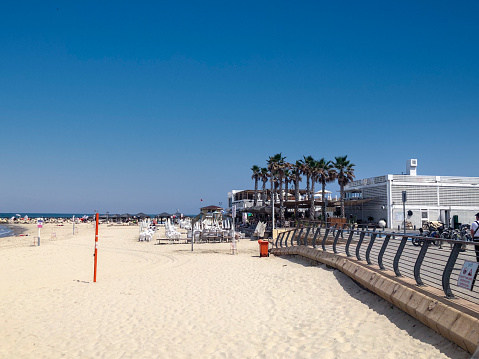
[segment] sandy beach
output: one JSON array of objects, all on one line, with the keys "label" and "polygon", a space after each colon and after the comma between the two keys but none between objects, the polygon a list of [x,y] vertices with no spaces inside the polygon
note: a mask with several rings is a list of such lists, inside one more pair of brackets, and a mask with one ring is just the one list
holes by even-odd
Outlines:
[{"label": "sandy beach", "polygon": [[247,239],[238,243],[238,255],[230,255],[230,245],[223,243],[195,245],[194,253],[187,244],[168,244],[156,245],[157,241],[138,242],[138,226],[100,226],[99,237],[97,284],[93,282],[94,224],[76,224],[78,232],[73,236],[71,225],[46,224],[42,230],[41,247],[33,246],[33,238],[38,232],[35,225],[27,225],[26,236],[0,238],[0,318],[0,358],[349,358],[470,358],[469,354],[382,299],[361,288],[341,272],[297,258],[258,258],[258,243]]}]

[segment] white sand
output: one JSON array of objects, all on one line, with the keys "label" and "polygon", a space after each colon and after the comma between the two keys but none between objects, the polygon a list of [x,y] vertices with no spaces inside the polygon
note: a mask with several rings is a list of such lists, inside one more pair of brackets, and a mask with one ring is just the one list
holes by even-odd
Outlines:
[{"label": "white sand", "polygon": [[[470,358],[469,354],[382,299],[363,290],[342,273],[293,258],[258,258],[258,243],[243,239],[238,245],[239,255],[229,255],[229,244],[198,244],[192,253],[189,245],[157,245],[153,242],[137,242],[138,227],[100,227],[97,283],[92,282],[93,272],[94,228],[92,224],[76,225],[80,232],[73,237],[71,225],[62,227],[49,224],[42,229],[42,243],[40,247],[33,247],[33,237],[0,238],[0,358],[349,358]],[[30,225],[27,234],[36,235],[37,229]],[[57,237],[51,239],[54,230]]]}]

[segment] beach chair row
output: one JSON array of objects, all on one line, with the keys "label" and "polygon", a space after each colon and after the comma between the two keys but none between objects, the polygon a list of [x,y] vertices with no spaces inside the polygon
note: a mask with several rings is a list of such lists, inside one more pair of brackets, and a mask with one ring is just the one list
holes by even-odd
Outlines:
[{"label": "beach chair row", "polygon": [[[205,229],[202,231],[195,231],[194,238],[194,242],[197,243],[223,242],[231,242],[233,238],[233,230],[209,229]],[[188,233],[188,240],[191,240],[192,235],[190,230]]]}]

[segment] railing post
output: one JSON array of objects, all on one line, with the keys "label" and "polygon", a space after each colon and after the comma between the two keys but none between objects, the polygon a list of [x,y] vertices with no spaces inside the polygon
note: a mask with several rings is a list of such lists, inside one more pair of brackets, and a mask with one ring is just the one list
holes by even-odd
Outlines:
[{"label": "railing post", "polygon": [[283,245],[283,240],[285,236],[289,235],[289,231],[287,232],[282,232],[284,233],[283,236],[280,237],[280,241],[279,243],[281,249]]},{"label": "railing post", "polygon": [[423,286],[424,284],[421,279],[420,274],[420,269],[423,261],[425,257],[427,251],[429,247],[430,243],[428,240],[425,240],[416,260],[416,262],[414,266],[414,277],[418,286]]},{"label": "railing post", "polygon": [[365,230],[361,231],[360,236],[358,243],[356,247],[356,257],[359,261],[363,260],[360,258],[360,254],[359,251],[363,241],[366,234]]},{"label": "railing post", "polygon": [[339,228],[334,239],[333,246],[333,251],[335,254],[338,253],[336,247],[337,243],[339,239],[339,237],[342,233],[343,231],[342,227],[340,230]]},{"label": "railing post", "polygon": [[354,233],[354,229],[350,231],[346,245],[345,251],[346,249],[346,254],[349,258],[350,257],[352,256],[349,251],[350,245],[351,244]]},{"label": "railing post", "polygon": [[385,270],[385,268],[383,264],[383,256],[385,252],[387,246],[391,237],[391,234],[387,234],[385,238],[382,246],[378,256],[378,264],[381,270]]},{"label": "railing post", "polygon": [[377,233],[373,232],[371,235],[370,241],[368,247],[366,251],[366,260],[369,265],[372,265],[372,263],[370,259],[370,253],[375,241],[376,237],[377,237]]},{"label": "railing post", "polygon": [[401,277],[402,276],[399,270],[399,261],[405,246],[407,242],[408,237],[406,236],[402,236],[402,239],[395,256],[393,262],[393,268],[395,273],[397,277]]},{"label": "railing post", "polygon": [[278,248],[278,242],[280,239],[280,237],[282,242],[282,237],[284,237],[284,233],[286,232],[283,232],[279,234],[275,242],[275,247]]},{"label": "railing post", "polygon": [[325,234],[322,241],[322,250],[325,251],[326,251],[325,244],[327,238],[330,230],[330,228],[326,227]]},{"label": "railing post", "polygon": [[288,233],[288,235],[285,241],[285,247],[288,247],[288,241],[291,233],[293,238],[297,230],[296,228],[294,231]]},{"label": "railing post", "polygon": [[[300,244],[300,239],[304,229],[304,227],[302,227],[297,237],[296,236],[296,241],[299,246]],[[292,238],[291,241],[291,246],[294,246],[294,238]]]},{"label": "railing post", "polygon": [[320,234],[321,230],[321,229],[322,228],[318,227],[315,233],[313,238],[312,243],[313,248],[316,248],[316,239],[319,234]]},{"label": "railing post", "polygon": [[446,298],[451,299],[455,298],[455,297],[451,290],[450,285],[450,277],[455,264],[459,254],[462,244],[463,243],[455,243],[452,250],[445,267],[442,277],[442,284],[443,290],[446,296]]},{"label": "railing post", "polygon": [[309,233],[311,229],[311,227],[308,227],[304,238],[304,245],[307,246],[307,239],[309,235]]}]

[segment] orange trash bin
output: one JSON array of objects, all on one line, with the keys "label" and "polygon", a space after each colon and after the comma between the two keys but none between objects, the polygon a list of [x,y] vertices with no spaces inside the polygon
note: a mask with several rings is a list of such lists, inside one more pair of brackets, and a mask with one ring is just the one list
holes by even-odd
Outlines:
[{"label": "orange trash bin", "polygon": [[260,248],[260,257],[268,257],[269,255],[269,250],[268,252],[269,246],[269,242],[264,240],[258,240],[258,241]]}]

